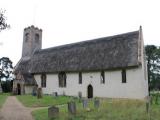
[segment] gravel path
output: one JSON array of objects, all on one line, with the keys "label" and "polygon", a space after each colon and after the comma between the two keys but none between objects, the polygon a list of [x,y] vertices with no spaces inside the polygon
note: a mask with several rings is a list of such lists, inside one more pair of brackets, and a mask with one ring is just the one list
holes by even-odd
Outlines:
[{"label": "gravel path", "polygon": [[31,114],[31,111],[34,109],[24,107],[17,99],[15,96],[9,96],[3,106],[0,111],[0,120],[34,120]]}]

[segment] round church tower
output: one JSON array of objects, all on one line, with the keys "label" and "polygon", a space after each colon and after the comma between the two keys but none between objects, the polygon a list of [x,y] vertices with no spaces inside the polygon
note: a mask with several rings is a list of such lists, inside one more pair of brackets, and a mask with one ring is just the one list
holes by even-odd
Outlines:
[{"label": "round church tower", "polygon": [[30,27],[28,27],[24,29],[23,38],[23,42],[22,53],[22,57],[30,57],[36,50],[40,50],[42,47],[42,29],[40,29],[36,27],[33,26],[33,25]]}]

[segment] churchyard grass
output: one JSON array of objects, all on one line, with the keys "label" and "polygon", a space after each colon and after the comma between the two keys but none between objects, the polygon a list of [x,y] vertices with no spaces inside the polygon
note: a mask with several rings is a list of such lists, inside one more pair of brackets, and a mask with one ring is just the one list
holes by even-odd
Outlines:
[{"label": "churchyard grass", "polygon": [[9,94],[7,93],[0,93],[0,109],[4,103],[6,99]]},{"label": "churchyard grass", "polygon": [[18,99],[24,106],[29,107],[47,107],[53,105],[58,105],[65,104],[69,101],[72,100],[72,97],[62,96],[55,97],[48,95],[43,95],[43,98],[37,99],[37,98],[36,96],[28,95],[19,95],[21,96],[16,96]]},{"label": "churchyard grass", "polygon": [[[94,108],[93,101],[89,101],[89,105],[88,108],[83,108],[82,103],[78,102],[76,102],[77,113],[76,115],[72,115],[68,113],[67,106],[67,104],[63,105],[64,106],[59,106],[59,112],[60,110],[59,116],[54,119],[55,120],[159,120],[160,109],[160,105],[154,104],[152,104],[150,108],[149,113],[146,112],[146,103],[143,101],[135,100],[131,100],[113,99],[104,99],[100,101],[100,106],[98,109]],[[32,112],[33,117],[34,115],[35,120],[50,120],[48,117],[48,109],[46,108],[44,109],[40,109]]]}]

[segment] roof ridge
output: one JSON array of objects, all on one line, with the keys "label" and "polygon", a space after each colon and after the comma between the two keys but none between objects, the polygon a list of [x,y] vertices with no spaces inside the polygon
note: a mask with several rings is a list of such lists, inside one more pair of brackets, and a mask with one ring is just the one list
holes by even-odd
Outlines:
[{"label": "roof ridge", "polygon": [[117,37],[121,37],[123,35],[128,35],[133,34],[139,32],[139,30],[135,31],[119,34],[117,35],[114,35],[103,37],[93,39],[81,41],[73,43],[70,43],[62,45],[55,46],[43,49],[36,51],[34,54],[41,52],[43,52],[54,49],[59,49],[64,48],[67,47],[65,48],[69,47],[73,47],[75,45],[80,45],[81,43],[81,45],[86,43],[90,43],[90,44],[95,42],[99,42],[103,40],[110,39],[108,38],[112,39]]}]

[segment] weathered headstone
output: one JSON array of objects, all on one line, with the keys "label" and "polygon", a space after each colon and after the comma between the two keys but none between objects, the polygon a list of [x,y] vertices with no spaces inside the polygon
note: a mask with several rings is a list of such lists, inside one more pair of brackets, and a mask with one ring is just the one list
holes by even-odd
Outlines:
[{"label": "weathered headstone", "polygon": [[78,92],[78,95],[79,99],[82,99],[82,92]]},{"label": "weathered headstone", "polygon": [[146,105],[146,111],[148,114],[150,107],[150,103],[151,99],[150,96],[147,96]]},{"label": "weathered headstone", "polygon": [[37,96],[38,100],[40,98],[42,98],[42,88],[38,88],[37,91]]},{"label": "weathered headstone", "polygon": [[146,102],[146,111],[148,114],[149,110],[149,102]]},{"label": "weathered headstone", "polygon": [[76,103],[74,102],[68,102],[68,109],[69,113],[74,114],[76,114]]},{"label": "weathered headstone", "polygon": [[32,95],[35,96],[37,95],[37,87],[35,85],[33,88]]},{"label": "weathered headstone", "polygon": [[63,96],[65,96],[66,95],[64,90],[63,92]]},{"label": "weathered headstone", "polygon": [[89,100],[85,99],[82,101],[83,107],[83,108],[87,108],[88,106],[88,101]]},{"label": "weathered headstone", "polygon": [[58,93],[57,92],[53,92],[52,95],[53,97],[57,97],[58,95]]},{"label": "weathered headstone", "polygon": [[48,108],[48,118],[54,118],[58,116],[59,114],[59,108],[54,106],[52,106]]},{"label": "weathered headstone", "polygon": [[95,108],[99,108],[100,104],[100,100],[96,99],[94,101],[94,106]]}]

